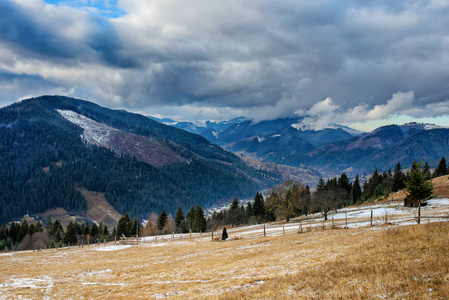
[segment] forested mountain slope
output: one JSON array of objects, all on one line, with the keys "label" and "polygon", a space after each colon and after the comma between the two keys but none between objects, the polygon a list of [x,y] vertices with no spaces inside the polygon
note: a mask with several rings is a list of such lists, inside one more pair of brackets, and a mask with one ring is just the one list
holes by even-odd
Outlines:
[{"label": "forested mountain slope", "polygon": [[0,224],[24,214],[40,212],[53,207],[62,207],[67,210],[86,210],[86,204],[79,190],[80,186],[92,191],[105,193],[106,199],[121,213],[128,212],[143,217],[152,211],[159,211],[163,208],[173,212],[180,205],[187,209],[193,204],[209,205],[220,199],[251,196],[258,190],[278,181],[275,175],[250,168],[235,155],[212,144],[203,137],[161,124],[143,116],[127,112],[107,109],[86,101],[60,96],[45,96],[26,100],[0,109]]},{"label": "forested mountain slope", "polygon": [[449,152],[449,129],[440,127],[423,124],[410,123],[403,125],[392,125],[380,127],[372,132],[364,135],[347,140],[327,144],[322,146],[311,152],[292,156],[283,162],[290,165],[303,164],[312,167],[317,167],[323,172],[327,171],[337,173],[351,168],[351,173],[357,173],[370,172],[376,168],[380,170],[387,170],[394,167],[397,161],[404,165],[410,165],[416,160],[420,160],[429,161],[431,167],[435,167],[442,156],[448,156]]}]

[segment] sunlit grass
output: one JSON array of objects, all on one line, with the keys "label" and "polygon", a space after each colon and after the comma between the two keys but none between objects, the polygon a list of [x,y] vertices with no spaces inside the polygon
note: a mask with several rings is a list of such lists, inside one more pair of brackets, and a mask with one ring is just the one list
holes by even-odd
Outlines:
[{"label": "sunlit grass", "polygon": [[395,299],[449,299],[448,281],[449,277],[449,223],[444,222],[413,226],[394,227],[386,225],[373,228],[322,230],[303,233],[235,240],[227,242],[212,242],[209,237],[201,240],[144,244],[114,251],[95,251],[99,246],[35,252],[21,252],[0,256],[0,296],[6,298],[133,298],[147,298],[252,299],[256,298],[275,299],[374,299],[378,298]]}]

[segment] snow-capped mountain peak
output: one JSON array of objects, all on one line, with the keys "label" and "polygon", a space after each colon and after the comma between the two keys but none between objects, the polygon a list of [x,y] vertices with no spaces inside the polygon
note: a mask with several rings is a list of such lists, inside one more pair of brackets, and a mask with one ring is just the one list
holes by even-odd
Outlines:
[{"label": "snow-capped mountain peak", "polygon": [[302,122],[290,125],[294,128],[300,131],[321,131],[327,129],[340,129],[345,131],[354,136],[356,136],[364,134],[364,132],[345,126],[337,124],[331,124],[323,125],[313,122],[305,122],[305,118]]}]

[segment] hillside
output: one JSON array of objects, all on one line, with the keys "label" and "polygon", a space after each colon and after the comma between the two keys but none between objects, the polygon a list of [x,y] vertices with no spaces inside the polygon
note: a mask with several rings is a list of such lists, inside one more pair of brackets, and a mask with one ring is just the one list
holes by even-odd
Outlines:
[{"label": "hillside", "polygon": [[424,124],[412,124],[401,125],[392,125],[381,127],[369,133],[343,141],[329,143],[307,153],[297,154],[286,158],[283,162],[288,165],[304,165],[315,168],[324,173],[337,174],[345,171],[352,174],[358,173],[371,172],[376,168],[380,170],[387,170],[394,167],[397,162],[401,162],[402,165],[410,165],[416,160],[429,161],[430,167],[436,167],[441,156],[448,156],[449,152],[449,129],[436,126],[431,126]]},{"label": "hillside", "polygon": [[[267,234],[263,235],[264,225],[229,228],[230,240],[220,243],[216,237],[222,231],[216,231],[214,241],[209,234],[195,235],[191,241],[188,234],[173,241],[171,235],[159,236],[157,244],[152,236],[137,245],[129,245],[109,243],[90,246],[43,250],[37,252],[25,251],[0,254],[2,261],[0,268],[0,291],[6,298],[70,298],[75,297],[128,299],[132,298],[211,299],[368,299],[376,298],[399,299],[447,299],[449,295],[447,280],[449,269],[448,239],[449,225],[446,219],[429,219],[429,223],[417,225],[413,222],[414,209],[406,209],[390,205],[372,207],[382,213],[373,226],[368,222],[360,222],[362,213],[369,216],[369,207],[364,210],[352,207],[348,209],[349,226],[345,226],[345,211],[340,211],[341,220],[336,220],[337,226],[332,228],[332,221],[323,222],[323,217],[315,216],[302,226],[304,232],[297,234],[300,222],[266,224]],[[446,212],[449,202],[444,198],[433,207],[426,209],[426,213],[439,214]],[[412,222],[404,222],[404,213]],[[388,210],[388,224],[384,216]]]},{"label": "hillside", "polygon": [[186,211],[192,204],[208,206],[221,199],[230,199],[236,196],[240,197],[253,196],[257,191],[279,181],[275,175],[249,167],[235,155],[212,144],[202,137],[182,130],[161,124],[146,117],[124,111],[111,110],[83,100],[57,96],[45,96],[26,100],[0,109],[0,190],[0,223],[6,222],[25,214],[43,212],[51,208],[60,207],[68,211],[84,212],[89,208],[81,191],[75,188],[75,183],[79,183],[89,192],[103,193],[106,200],[120,213],[128,212],[134,216],[144,217],[152,211],[160,212],[163,208],[173,213],[180,204]]}]

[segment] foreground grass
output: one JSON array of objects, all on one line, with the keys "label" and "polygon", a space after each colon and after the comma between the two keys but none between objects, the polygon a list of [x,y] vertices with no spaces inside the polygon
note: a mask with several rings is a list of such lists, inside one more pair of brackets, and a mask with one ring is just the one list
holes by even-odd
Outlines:
[{"label": "foreground grass", "polygon": [[415,226],[393,227],[389,226],[370,228],[330,230],[220,242],[210,242],[207,238],[201,241],[147,244],[114,251],[100,252],[94,247],[89,248],[16,253],[0,256],[0,298],[115,298],[146,299],[150,298],[247,299],[293,299],[449,299],[449,223],[444,222]]}]

